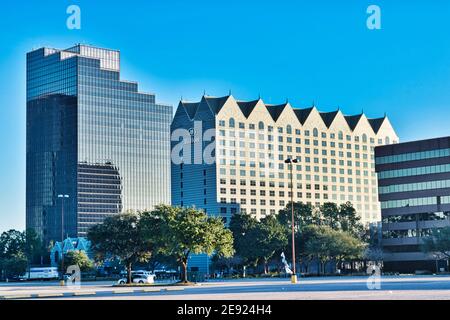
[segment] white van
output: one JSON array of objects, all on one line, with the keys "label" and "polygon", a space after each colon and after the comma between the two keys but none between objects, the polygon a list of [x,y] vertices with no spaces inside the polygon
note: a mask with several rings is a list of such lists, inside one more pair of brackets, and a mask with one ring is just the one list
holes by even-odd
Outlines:
[{"label": "white van", "polygon": [[59,274],[58,269],[57,267],[40,267],[38,268],[30,268],[29,272],[26,272],[25,276],[20,277],[24,280],[55,280],[59,278]]}]

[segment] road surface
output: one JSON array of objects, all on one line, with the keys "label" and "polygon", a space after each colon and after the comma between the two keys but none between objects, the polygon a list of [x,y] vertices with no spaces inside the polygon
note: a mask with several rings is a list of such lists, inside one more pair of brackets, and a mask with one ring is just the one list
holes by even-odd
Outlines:
[{"label": "road surface", "polygon": [[124,288],[112,287],[111,282],[92,282],[84,283],[78,288],[60,287],[57,283],[47,282],[17,283],[0,283],[0,298],[7,299],[79,299],[88,300],[92,299],[103,300],[213,300],[308,300],[314,299],[327,300],[331,299],[350,300],[374,300],[419,299],[450,300],[450,276],[398,276],[396,277],[381,277],[379,289],[369,289],[367,283],[368,277],[336,277],[299,279],[299,283],[291,284],[288,279],[262,279],[228,280],[209,282],[189,287],[163,286]]}]

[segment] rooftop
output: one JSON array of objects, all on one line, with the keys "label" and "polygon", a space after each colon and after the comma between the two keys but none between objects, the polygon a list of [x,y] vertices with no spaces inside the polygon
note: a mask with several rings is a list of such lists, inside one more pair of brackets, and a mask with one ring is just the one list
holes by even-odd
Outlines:
[{"label": "rooftop", "polygon": [[[247,118],[249,117],[258,105],[265,107],[275,122],[279,119],[280,116],[286,108],[292,108],[299,121],[303,126],[313,110],[317,110],[326,127],[330,128],[337,116],[341,112],[340,108],[331,112],[322,112],[318,111],[315,106],[307,108],[295,108],[291,106],[289,102],[277,105],[271,104],[265,104],[260,97],[258,100],[246,101],[235,100],[243,115]],[[179,108],[182,107],[192,121],[195,118],[196,112],[201,103],[206,103],[214,115],[217,115],[225,104],[230,99],[234,99],[231,95],[220,97],[216,97],[204,95],[199,102],[180,101]],[[365,117],[376,134],[387,119],[386,113],[383,117],[378,118],[368,119],[363,112],[356,115],[344,115],[344,118],[352,131],[355,129],[362,118]]]}]

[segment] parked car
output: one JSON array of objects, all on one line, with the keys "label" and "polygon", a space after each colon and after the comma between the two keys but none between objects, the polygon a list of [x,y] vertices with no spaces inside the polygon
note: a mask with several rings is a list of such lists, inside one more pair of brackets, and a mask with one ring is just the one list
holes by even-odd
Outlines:
[{"label": "parked car", "polygon": [[[136,284],[153,284],[154,282],[155,275],[148,275],[136,274],[132,274],[132,282]],[[125,277],[118,280],[118,284],[120,284],[122,285],[127,283],[127,278]]]}]

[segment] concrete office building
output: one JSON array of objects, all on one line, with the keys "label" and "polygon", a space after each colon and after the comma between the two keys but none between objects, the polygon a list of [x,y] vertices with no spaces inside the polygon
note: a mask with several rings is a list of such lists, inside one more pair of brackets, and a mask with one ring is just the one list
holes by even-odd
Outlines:
[{"label": "concrete office building", "polygon": [[384,265],[385,271],[403,272],[414,272],[418,270],[439,271],[443,268],[447,269],[446,261],[440,261],[435,255],[423,253],[421,249],[423,238],[431,235],[434,229],[450,226],[450,137],[410,142],[376,148],[376,169],[379,181],[379,193],[382,211],[382,224],[383,236],[382,243],[384,251]]},{"label": "concrete office building", "polygon": [[[293,168],[294,201],[308,203],[317,206],[327,202],[343,203],[352,201],[364,224],[381,220],[374,157],[374,146],[399,142],[398,138],[388,118],[369,119],[363,114],[346,116],[339,110],[332,112],[321,112],[315,107],[304,109],[295,109],[288,103],[277,105],[267,105],[260,99],[253,101],[238,101],[232,95],[218,98],[204,95],[199,102],[180,102],[172,124],[172,204],[182,206],[194,206],[205,210],[208,214],[221,216],[228,222],[233,213],[238,211],[245,212],[258,218],[277,213],[291,201],[289,166],[283,162],[287,158],[295,158],[299,161]],[[202,158],[211,152],[211,141],[215,141],[215,161],[211,163]],[[184,136],[182,131],[190,133]]]},{"label": "concrete office building", "polygon": [[[63,237],[84,237],[90,227],[103,221],[105,217],[130,209],[135,210],[151,209],[156,205],[170,202],[170,124],[173,116],[172,107],[155,103],[155,95],[139,92],[137,83],[120,80],[120,51],[78,45],[64,50],[43,48],[27,53],[27,138],[26,155],[27,159],[26,180],[26,226],[35,230],[46,241],[59,240]],[[64,208],[64,224],[61,216]],[[58,194],[69,197],[59,198]]]}]

